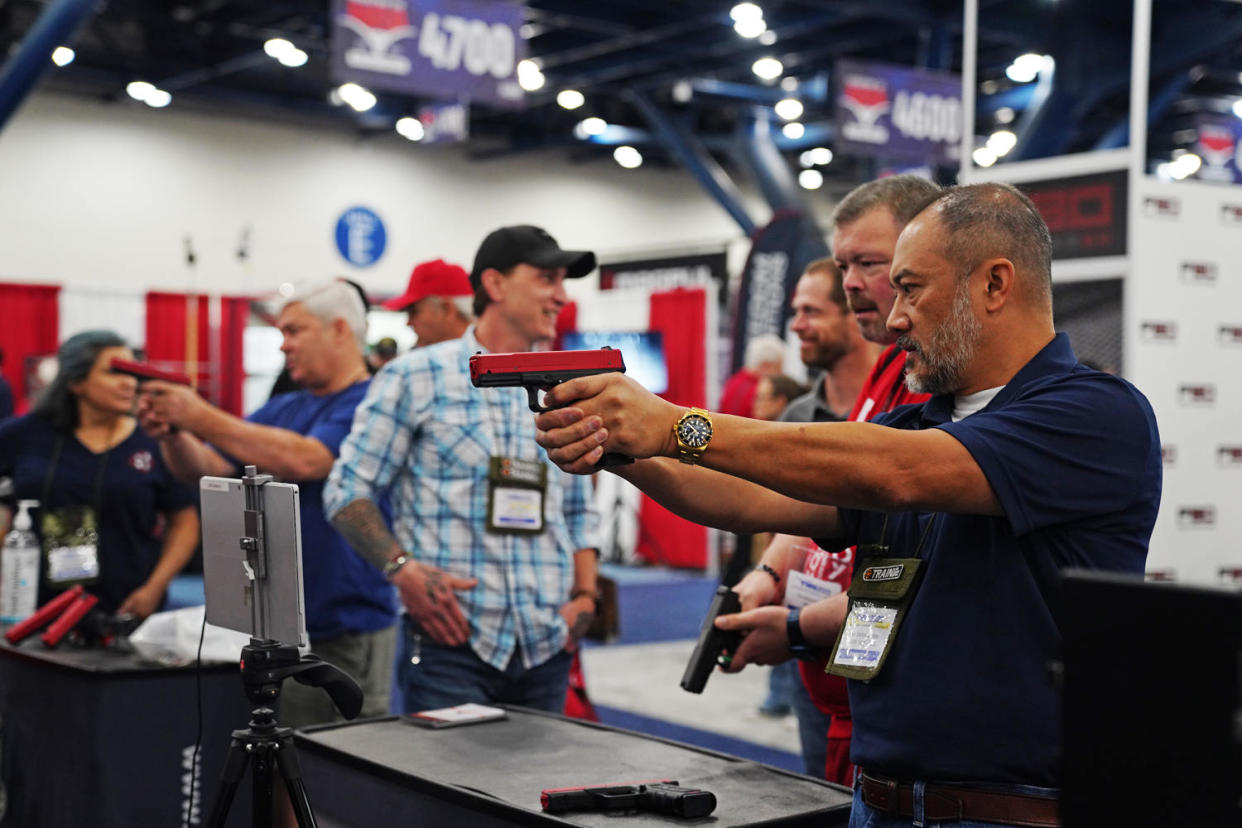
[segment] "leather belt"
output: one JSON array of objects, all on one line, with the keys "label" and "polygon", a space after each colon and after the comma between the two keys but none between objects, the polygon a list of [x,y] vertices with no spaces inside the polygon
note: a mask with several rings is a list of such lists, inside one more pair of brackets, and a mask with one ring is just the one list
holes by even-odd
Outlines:
[{"label": "leather belt", "polygon": [[[924,791],[924,817],[926,821],[968,820],[1038,828],[1057,828],[1061,825],[1057,800],[1052,798],[1004,792],[987,791],[927,782]],[[891,815],[913,817],[914,786],[862,772],[860,782],[863,800],[868,806]]]}]

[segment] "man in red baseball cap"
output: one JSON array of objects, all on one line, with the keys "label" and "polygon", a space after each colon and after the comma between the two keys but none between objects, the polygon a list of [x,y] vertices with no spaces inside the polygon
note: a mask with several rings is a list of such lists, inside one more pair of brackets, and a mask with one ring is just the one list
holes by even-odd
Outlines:
[{"label": "man in red baseball cap", "polygon": [[408,312],[408,324],[417,336],[417,346],[423,346],[460,337],[473,318],[472,301],[473,290],[467,272],[460,266],[437,259],[416,265],[411,274],[407,290],[404,294],[383,303],[385,309]]}]

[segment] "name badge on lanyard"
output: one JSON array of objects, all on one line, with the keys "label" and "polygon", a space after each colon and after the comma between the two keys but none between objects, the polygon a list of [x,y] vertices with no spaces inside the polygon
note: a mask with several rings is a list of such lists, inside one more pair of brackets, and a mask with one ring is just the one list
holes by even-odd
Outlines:
[{"label": "name badge on lanyard", "polygon": [[41,523],[43,541],[45,579],[50,586],[58,589],[80,584],[89,584],[98,578],[100,571],[97,520],[95,511],[90,506],[72,506],[45,511]]},{"label": "name badge on lanyard", "polygon": [[547,484],[547,466],[541,462],[501,456],[492,456],[489,461],[489,480],[487,530],[492,533],[536,535],[544,531],[544,501]]}]

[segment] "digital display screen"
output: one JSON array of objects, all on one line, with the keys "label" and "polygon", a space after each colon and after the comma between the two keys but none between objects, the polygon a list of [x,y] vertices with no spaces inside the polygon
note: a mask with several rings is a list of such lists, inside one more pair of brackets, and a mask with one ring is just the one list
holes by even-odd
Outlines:
[{"label": "digital display screen", "polygon": [[566,350],[590,350],[608,347],[621,350],[627,374],[652,393],[664,393],[668,387],[668,375],[661,332],[571,332],[564,335],[561,346]]}]

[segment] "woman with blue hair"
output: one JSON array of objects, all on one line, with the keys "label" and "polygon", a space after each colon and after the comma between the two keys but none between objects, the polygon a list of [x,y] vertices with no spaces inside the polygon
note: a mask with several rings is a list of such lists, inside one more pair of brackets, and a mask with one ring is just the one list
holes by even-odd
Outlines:
[{"label": "woman with blue hair", "polygon": [[40,567],[40,605],[57,592],[79,583],[98,598],[104,612],[144,618],[162,606],[169,581],[185,566],[197,546],[199,526],[193,491],[176,482],[163,464],[158,445],[138,427],[133,413],[137,394],[137,380],[109,369],[113,358],[132,360],[134,355],[121,338],[112,332],[97,330],[78,333],[59,346],[57,375],[28,415],[0,423],[0,476],[12,477],[16,498],[39,500],[38,526],[43,550]]}]

